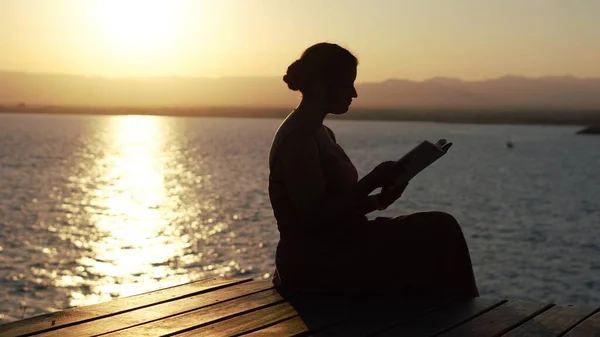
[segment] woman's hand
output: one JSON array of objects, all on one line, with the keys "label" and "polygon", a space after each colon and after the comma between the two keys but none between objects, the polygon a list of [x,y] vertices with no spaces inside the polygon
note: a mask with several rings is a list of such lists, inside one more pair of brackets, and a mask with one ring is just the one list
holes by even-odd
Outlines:
[{"label": "woman's hand", "polygon": [[399,186],[392,185],[388,185],[382,188],[382,192],[377,195],[377,200],[382,207],[386,208],[388,207],[401,197],[408,184],[409,183],[404,184]]},{"label": "woman's hand", "polygon": [[399,169],[397,163],[393,161],[387,161],[381,163],[374,168],[367,176],[373,185],[373,189],[385,186],[389,186],[393,185],[394,181],[399,173]]}]

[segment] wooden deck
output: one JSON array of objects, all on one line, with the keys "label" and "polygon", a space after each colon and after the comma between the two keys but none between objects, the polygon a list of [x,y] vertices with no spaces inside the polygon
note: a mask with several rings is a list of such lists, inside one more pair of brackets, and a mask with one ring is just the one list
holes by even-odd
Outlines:
[{"label": "wooden deck", "polygon": [[458,336],[600,336],[600,308],[579,308],[549,304],[479,298],[475,299],[444,299],[353,296],[302,296],[278,293],[268,281],[233,278],[216,278],[204,280],[90,306],[74,308],[10,323],[0,326],[0,336],[128,336],[296,336]]}]

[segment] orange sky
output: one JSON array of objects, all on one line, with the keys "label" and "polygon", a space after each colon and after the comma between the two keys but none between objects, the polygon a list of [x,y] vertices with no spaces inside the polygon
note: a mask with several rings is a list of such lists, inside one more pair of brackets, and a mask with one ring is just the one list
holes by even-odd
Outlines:
[{"label": "orange sky", "polygon": [[600,0],[513,0],[497,1],[475,0],[373,0],[218,0],[1,0],[0,5],[0,70],[64,73],[112,77],[135,76],[182,76],[205,77],[238,76],[281,76],[290,62],[297,58],[304,48],[318,41],[333,41],[348,47],[360,57],[359,81],[375,81],[391,78],[423,79],[440,76],[480,79],[512,74],[529,76],[562,75],[569,74],[584,77],[600,76]]}]

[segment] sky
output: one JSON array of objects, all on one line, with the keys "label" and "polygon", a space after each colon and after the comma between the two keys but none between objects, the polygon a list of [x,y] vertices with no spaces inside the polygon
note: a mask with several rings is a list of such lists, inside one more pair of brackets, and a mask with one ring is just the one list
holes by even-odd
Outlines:
[{"label": "sky", "polygon": [[508,74],[534,77],[572,75],[582,77],[600,77],[600,0],[275,0],[0,0],[0,71],[44,72],[109,77],[183,76],[187,77],[282,76],[290,63],[299,57],[302,51],[312,44],[323,41],[335,42],[351,50],[360,60],[358,81],[379,81],[391,78],[421,80],[441,76],[474,80],[500,77]]}]

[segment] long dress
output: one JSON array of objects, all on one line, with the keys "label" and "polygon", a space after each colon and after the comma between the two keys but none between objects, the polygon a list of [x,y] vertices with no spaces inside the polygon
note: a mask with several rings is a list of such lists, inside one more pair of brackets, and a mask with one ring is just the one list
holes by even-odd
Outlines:
[{"label": "long dress", "polygon": [[[275,259],[276,268],[273,281],[276,286],[293,291],[324,292],[400,292],[404,293],[429,292],[453,293],[473,297],[478,295],[467,246],[459,225],[451,215],[441,212],[420,212],[392,218],[378,217],[370,221],[358,207],[348,209],[333,223],[306,224],[296,219],[291,206],[290,197],[283,181],[282,165],[275,160],[271,167],[269,178],[269,194],[280,236]],[[342,148],[336,142],[319,147],[319,158],[327,189],[327,195],[333,197],[344,193],[358,181],[358,172]]]}]

